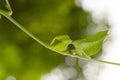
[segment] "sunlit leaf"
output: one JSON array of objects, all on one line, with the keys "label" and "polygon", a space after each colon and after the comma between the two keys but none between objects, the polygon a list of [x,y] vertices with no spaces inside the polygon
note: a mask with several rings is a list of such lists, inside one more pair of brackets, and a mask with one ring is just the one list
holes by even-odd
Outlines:
[{"label": "sunlit leaf", "polygon": [[99,32],[95,35],[89,38],[78,40],[74,41],[73,44],[75,46],[77,53],[81,55],[84,54],[88,56],[91,56],[95,54],[101,49],[102,45],[103,42],[106,36],[108,31],[102,31],[100,32]]},{"label": "sunlit leaf", "polygon": [[58,51],[63,51],[67,50],[68,45],[72,43],[72,41],[69,37],[68,35],[64,35],[56,37],[55,37],[51,43],[50,45],[51,47],[52,48]]}]

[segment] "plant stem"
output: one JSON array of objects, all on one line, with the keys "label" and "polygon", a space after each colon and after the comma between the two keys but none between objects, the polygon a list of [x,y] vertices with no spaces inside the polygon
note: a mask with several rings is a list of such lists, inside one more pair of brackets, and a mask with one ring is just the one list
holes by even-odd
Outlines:
[{"label": "plant stem", "polygon": [[9,20],[19,28],[23,31],[29,36],[42,45],[47,48],[50,48],[48,46],[36,37],[34,36],[36,35],[34,35],[27,30],[15,20],[4,11],[2,10],[0,10],[0,14],[7,18]]},{"label": "plant stem", "polygon": [[6,6],[9,12],[8,11],[9,16],[11,16],[13,12],[12,11],[11,7],[8,0],[5,0],[6,4]]},{"label": "plant stem", "polygon": [[93,61],[103,63],[115,65],[120,66],[120,63],[115,63],[114,61],[114,63],[109,61],[99,60],[93,59],[90,61]]},{"label": "plant stem", "polygon": [[43,46],[48,49],[55,52],[60,53],[60,54],[74,57],[79,58],[84,60],[97,62],[109,64],[120,66],[120,63],[116,63],[102,60],[91,59],[89,58],[85,58],[81,56],[69,54],[66,54],[62,52],[57,51],[53,49],[49,46],[43,42],[30,32],[27,30],[14,19],[6,12],[0,9],[0,14],[7,18],[9,20],[20,29],[24,32],[30,37]]},{"label": "plant stem", "polygon": [[53,49],[49,46],[39,39],[34,35],[26,29],[15,20],[10,16],[9,15],[8,13],[0,9],[0,14],[7,18],[9,20],[20,29],[24,32],[30,37],[40,44],[46,48],[50,50],[58,53],[62,54],[64,54],[60,52]]},{"label": "plant stem", "polygon": [[74,57],[85,60],[89,61],[102,63],[106,64],[117,65],[115,66],[120,66],[120,63],[117,63],[108,61],[95,59],[86,58],[81,56],[75,55],[68,55]]}]

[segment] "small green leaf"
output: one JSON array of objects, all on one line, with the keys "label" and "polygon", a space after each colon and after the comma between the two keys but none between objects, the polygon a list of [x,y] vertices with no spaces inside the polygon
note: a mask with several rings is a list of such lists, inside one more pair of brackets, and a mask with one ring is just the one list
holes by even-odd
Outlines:
[{"label": "small green leaf", "polygon": [[51,47],[52,48],[58,51],[63,51],[67,50],[68,46],[68,45],[72,43],[72,41],[69,37],[68,35],[63,35],[61,36],[55,37],[52,41],[50,45]]},{"label": "small green leaf", "polygon": [[77,40],[73,42],[73,44],[75,47],[78,54],[81,55],[91,56],[95,54],[101,49],[102,45],[103,42],[106,36],[108,31],[106,30],[107,31],[103,31],[99,32],[95,35],[89,38],[85,39]]}]

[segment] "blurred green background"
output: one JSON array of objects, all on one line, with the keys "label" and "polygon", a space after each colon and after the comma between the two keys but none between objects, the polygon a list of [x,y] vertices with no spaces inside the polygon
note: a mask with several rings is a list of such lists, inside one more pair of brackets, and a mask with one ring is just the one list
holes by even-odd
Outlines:
[{"label": "blurred green background", "polygon": [[[12,17],[15,19],[27,29],[32,33],[34,34],[40,39],[46,43],[49,44],[53,38],[60,35],[67,34],[74,40],[79,39],[85,36],[86,32],[86,28],[89,14],[83,11],[82,8],[78,8],[75,4],[74,0],[9,0],[10,3],[13,11],[13,13]],[[45,74],[49,72],[54,68],[61,64],[65,63],[65,56],[59,54],[51,51],[45,48],[39,44],[27,35],[8,20],[4,17],[2,15],[2,19],[0,19],[0,80],[10,80],[5,78],[12,75],[16,77],[16,80],[40,80],[40,77]],[[0,9],[6,10],[5,9],[5,2],[4,0],[0,0]],[[13,80],[15,79],[10,79]]]}]

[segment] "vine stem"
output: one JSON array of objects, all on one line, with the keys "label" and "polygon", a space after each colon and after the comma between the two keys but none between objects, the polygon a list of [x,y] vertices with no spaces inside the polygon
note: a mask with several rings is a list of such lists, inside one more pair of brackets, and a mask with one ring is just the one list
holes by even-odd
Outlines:
[{"label": "vine stem", "polygon": [[20,29],[30,37],[43,46],[48,49],[55,52],[63,54],[63,53],[57,51],[53,49],[49,46],[39,39],[34,35],[26,29],[14,19],[6,12],[0,9],[0,14],[7,18],[9,20]]},{"label": "vine stem", "polygon": [[44,43],[44,42],[39,39],[34,35],[26,29],[21,25],[14,19],[6,12],[0,9],[0,14],[7,18],[9,20],[20,29],[24,32],[30,37],[43,46],[48,49],[57,53],[61,53],[60,54],[69,56],[79,58],[84,60],[97,62],[102,63],[110,64],[120,66],[120,63],[111,62],[102,60],[98,60],[89,58],[86,58],[81,56],[69,54],[66,54],[62,52],[57,51],[53,49],[48,45]]},{"label": "vine stem", "polygon": [[47,48],[50,48],[48,46],[36,37],[34,36],[36,35],[34,35],[27,30],[15,20],[10,16],[9,17],[8,13],[4,12],[6,11],[0,10],[0,14],[7,18],[9,20],[19,28],[32,38],[36,41],[42,45]]},{"label": "vine stem", "polygon": [[8,0],[5,0],[7,9],[8,9],[8,13],[10,17],[11,16],[13,12],[12,11],[11,7]]}]

